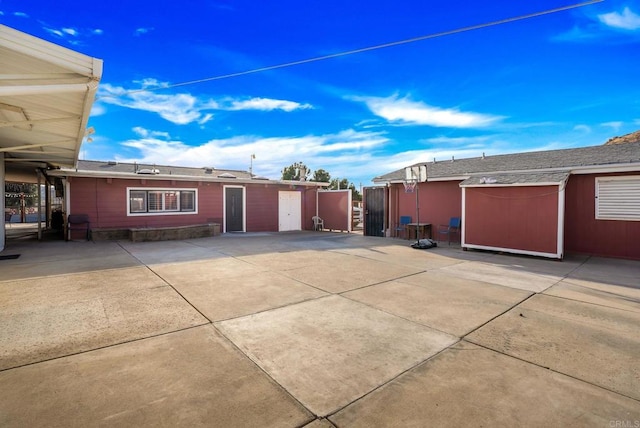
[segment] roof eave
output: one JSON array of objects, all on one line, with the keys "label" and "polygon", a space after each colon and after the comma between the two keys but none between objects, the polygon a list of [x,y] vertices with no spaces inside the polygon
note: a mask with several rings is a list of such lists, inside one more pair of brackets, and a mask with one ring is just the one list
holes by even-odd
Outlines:
[{"label": "roof eave", "polygon": [[198,181],[220,183],[260,184],[281,185],[295,186],[316,187],[325,187],[331,183],[321,182],[280,180],[276,180],[248,178],[226,178],[173,174],[143,174],[127,172],[115,172],[111,171],[107,172],[76,170],[63,168],[46,171],[48,175],[58,177],[108,178],[134,180],[148,180],[159,181],[163,180],[186,181]]}]

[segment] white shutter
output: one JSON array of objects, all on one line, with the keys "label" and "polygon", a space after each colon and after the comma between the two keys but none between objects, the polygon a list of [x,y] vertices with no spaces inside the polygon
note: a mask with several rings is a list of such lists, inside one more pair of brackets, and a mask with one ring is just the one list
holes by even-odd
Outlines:
[{"label": "white shutter", "polygon": [[629,220],[640,221],[640,176],[626,176],[622,177],[600,177],[596,178],[596,219],[611,220]]}]

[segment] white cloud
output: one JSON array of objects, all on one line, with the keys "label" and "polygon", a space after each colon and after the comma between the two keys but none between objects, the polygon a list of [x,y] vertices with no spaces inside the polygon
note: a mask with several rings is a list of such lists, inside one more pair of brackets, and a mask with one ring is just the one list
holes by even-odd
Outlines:
[{"label": "white cloud", "polygon": [[61,32],[62,31],[64,33],[75,37],[78,36],[78,32],[76,29],[72,28],[62,28]]},{"label": "white cloud", "polygon": [[13,15],[17,17],[25,18],[29,18],[29,15],[27,13],[21,12],[14,12]]},{"label": "white cloud", "polygon": [[591,132],[591,128],[587,125],[581,124],[574,126],[573,130],[586,133],[590,133]]},{"label": "white cloud", "polygon": [[95,35],[101,35],[105,32],[101,29],[96,29],[98,28],[91,30],[91,33]]},{"label": "white cloud", "polygon": [[141,80],[134,80],[133,83],[140,84],[143,89],[150,88],[165,88],[169,86],[169,82],[162,82],[157,79],[153,78],[145,78]]},{"label": "white cloud", "polygon": [[45,26],[44,30],[50,33],[59,37],[64,37],[64,33],[60,30],[50,28],[46,28]]},{"label": "white cloud", "polygon": [[629,7],[625,7],[622,13],[612,12],[598,15],[598,19],[604,24],[610,27],[627,30],[632,30],[632,31],[640,29],[640,16],[633,12]]},{"label": "white cloud", "polygon": [[106,83],[99,86],[99,99],[101,103],[106,103],[128,108],[156,113],[164,119],[173,123],[182,125],[198,121],[203,118],[202,108],[201,104],[196,97],[189,94],[160,94],[145,90],[133,91],[128,91],[121,87],[117,87]]},{"label": "white cloud", "polygon": [[136,134],[143,138],[163,138],[167,140],[171,138],[169,133],[168,132],[160,131],[155,131],[146,129],[138,126],[131,129],[136,133]]},{"label": "white cloud", "polygon": [[[239,136],[226,139],[217,139],[195,146],[188,145],[181,141],[171,140],[168,134],[137,127],[133,130],[140,138],[126,141],[121,145],[138,150],[141,156],[128,159],[119,156],[118,160],[131,162],[135,161],[165,165],[177,165],[199,167],[207,165],[227,169],[248,170],[250,157],[254,153],[257,158],[253,161],[254,173],[274,179],[280,178],[282,168],[302,159],[313,170],[320,168],[326,169],[335,177],[339,176],[351,178],[358,175],[371,178],[372,172],[372,163],[375,159],[375,149],[387,143],[388,139],[381,133],[355,131],[349,129],[335,134],[279,137]],[[385,162],[382,156],[380,161]]]},{"label": "white cloud", "polygon": [[152,27],[140,27],[135,30],[134,33],[135,36],[140,36],[149,33],[149,32],[154,30],[154,28]]},{"label": "white cloud", "polygon": [[397,96],[385,97],[352,97],[351,100],[364,102],[371,111],[376,115],[383,118],[392,123],[397,123],[438,127],[463,128],[479,128],[486,127],[502,120],[505,117],[471,112],[463,112],[456,108],[442,108],[428,105],[422,102],[411,101],[407,98],[400,98]]},{"label": "white cloud", "polygon": [[233,100],[227,110],[260,110],[264,111],[281,110],[288,112],[301,109],[309,109],[314,108],[309,104],[302,104],[297,102],[284,100],[255,97],[247,100]]},{"label": "white cloud", "polygon": [[100,116],[106,113],[106,109],[104,105],[104,104],[98,102],[94,102],[92,106],[92,107],[90,115],[91,117],[95,117]]},{"label": "white cloud", "polygon": [[245,100],[236,100],[228,98],[219,102],[213,99],[201,99],[188,93],[170,94],[158,93],[148,89],[169,87],[169,83],[161,82],[156,79],[148,78],[135,82],[141,85],[143,89],[137,90],[127,90],[122,87],[104,83],[99,86],[98,103],[116,105],[128,108],[156,113],[166,120],[176,124],[182,124],[196,123],[203,125],[213,119],[214,115],[210,111],[221,110],[233,111],[246,110],[262,110],[271,111],[276,109],[288,112],[301,109],[313,108],[309,105],[285,100],[276,100],[265,98],[253,98]]},{"label": "white cloud", "polygon": [[619,121],[613,121],[609,122],[602,123],[599,125],[605,127],[609,127],[611,128],[615,131],[617,131],[623,126],[623,122]]}]

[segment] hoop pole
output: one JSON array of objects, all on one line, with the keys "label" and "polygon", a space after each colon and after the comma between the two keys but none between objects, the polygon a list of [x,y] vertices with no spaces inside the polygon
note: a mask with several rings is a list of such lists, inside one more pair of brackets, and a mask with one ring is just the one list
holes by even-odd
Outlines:
[{"label": "hoop pole", "polygon": [[416,218],[417,222],[416,229],[416,243],[419,244],[420,236],[419,238],[420,224],[420,220],[419,211],[420,213],[419,204],[419,182],[416,181],[416,187],[415,191],[416,195]]}]

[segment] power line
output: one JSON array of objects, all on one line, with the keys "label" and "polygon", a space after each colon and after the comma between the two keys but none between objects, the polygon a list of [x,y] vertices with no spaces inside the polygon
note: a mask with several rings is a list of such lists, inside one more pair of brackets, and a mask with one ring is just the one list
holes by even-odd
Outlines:
[{"label": "power line", "polygon": [[597,3],[603,2],[605,0],[589,0],[589,1],[537,12],[504,19],[460,28],[416,37],[352,50],[321,56],[253,69],[189,81],[153,88],[149,88],[126,91],[121,95],[172,88],[225,79],[231,78],[310,63],[386,48],[392,47],[445,36],[471,31],[504,24],[533,18],[591,5]]}]

